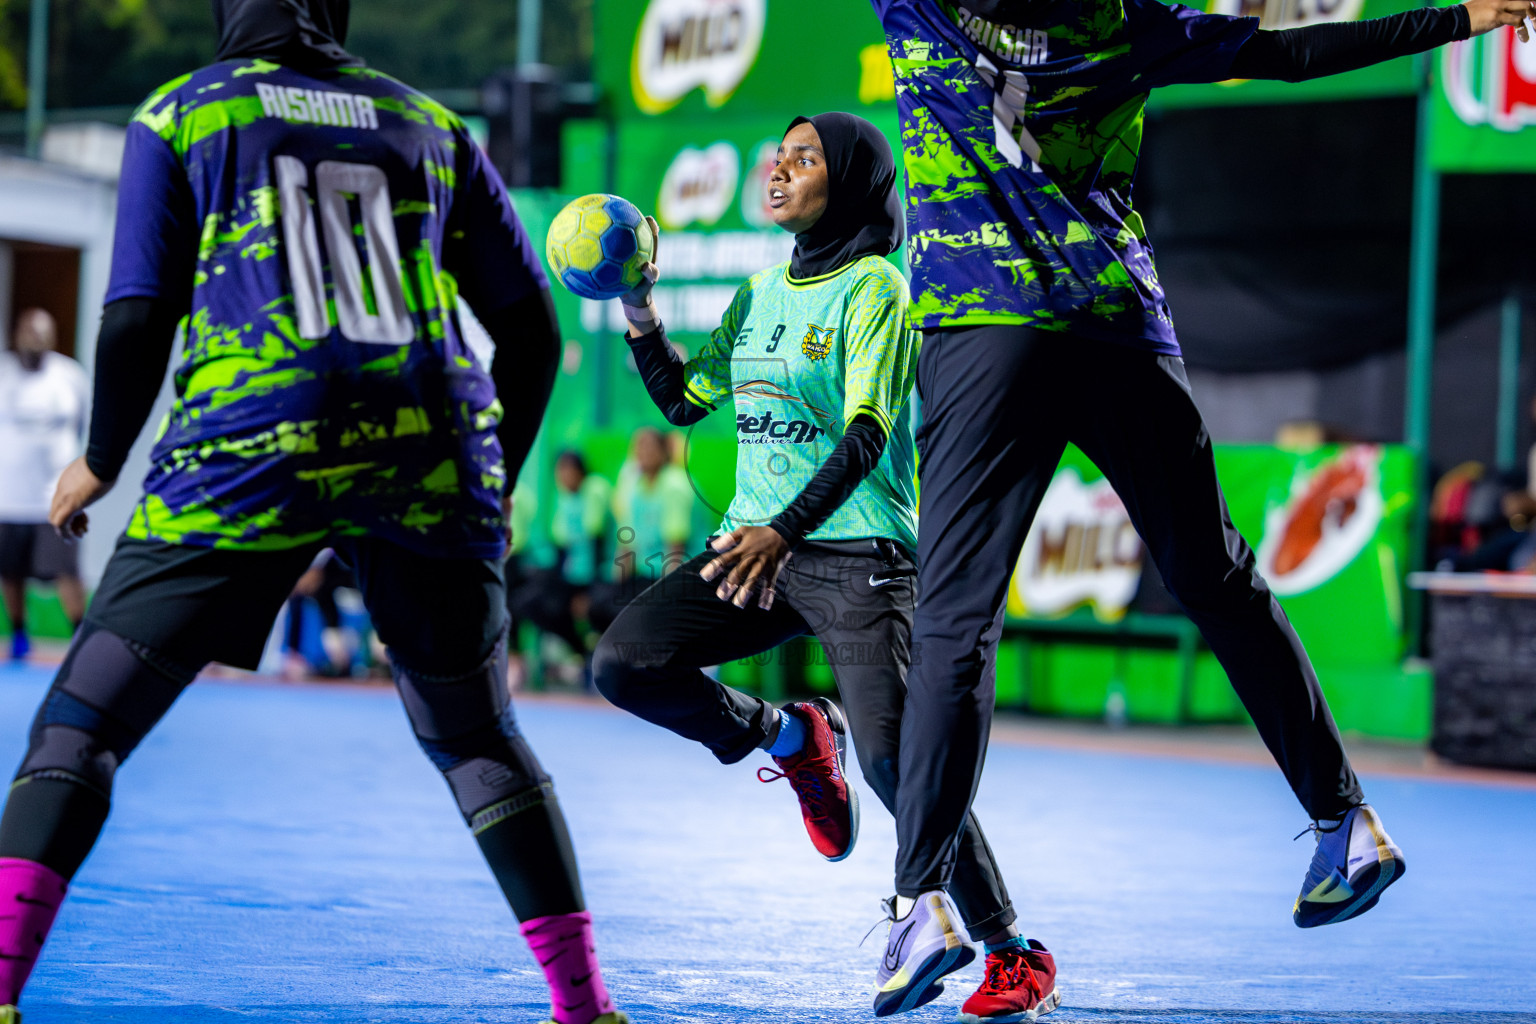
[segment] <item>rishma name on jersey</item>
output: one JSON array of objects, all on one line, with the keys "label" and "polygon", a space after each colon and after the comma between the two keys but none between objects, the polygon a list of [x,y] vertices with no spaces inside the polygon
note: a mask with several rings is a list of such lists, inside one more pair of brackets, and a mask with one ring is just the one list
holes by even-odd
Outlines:
[{"label": "rishma name on jersey", "polygon": [[301,89],[296,87],[257,83],[256,90],[264,115],[301,123],[368,129],[378,129],[378,121],[373,99],[366,95],[326,90]]}]

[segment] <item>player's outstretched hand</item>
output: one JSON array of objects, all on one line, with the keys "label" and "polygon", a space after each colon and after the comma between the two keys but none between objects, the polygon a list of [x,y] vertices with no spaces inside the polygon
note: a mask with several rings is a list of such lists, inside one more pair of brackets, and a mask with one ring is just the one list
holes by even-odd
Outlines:
[{"label": "player's outstretched hand", "polygon": [[659,228],[654,218],[648,215],[645,219],[653,234],[652,259],[641,267],[642,281],[620,298],[626,318],[630,322],[632,336],[638,337],[655,329],[660,320],[652,298],[652,291],[660,273],[657,261],[659,254]]},{"label": "player's outstretched hand", "polygon": [[64,540],[72,542],[83,536],[88,530],[88,517],[83,510],[111,490],[114,481],[103,481],[94,474],[87,465],[83,455],[69,464],[63,472],[56,486],[48,519]]},{"label": "player's outstretched hand", "polygon": [[724,575],[716,591],[717,597],[744,609],[755,599],[759,608],[766,610],[772,608],[777,580],[791,554],[788,545],[776,530],[763,526],[740,527],[715,538],[710,545],[719,555],[705,565],[699,573],[704,580],[712,581]]},{"label": "player's outstretched hand", "polygon": [[1525,22],[1536,17],[1536,4],[1528,0],[1466,0],[1464,5],[1467,9],[1471,27],[1471,35],[1475,37],[1502,26],[1517,26],[1516,32],[1521,42],[1531,42],[1531,29]]}]

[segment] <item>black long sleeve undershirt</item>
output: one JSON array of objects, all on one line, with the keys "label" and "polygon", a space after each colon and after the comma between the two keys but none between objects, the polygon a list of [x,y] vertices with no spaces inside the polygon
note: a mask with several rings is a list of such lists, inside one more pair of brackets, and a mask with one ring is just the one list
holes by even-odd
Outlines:
[{"label": "black long sleeve undershirt", "polygon": [[700,406],[687,398],[683,362],[667,339],[664,326],[658,325],[654,330],[638,337],[625,336],[635,359],[637,368],[651,398],[668,422],[675,426],[688,426],[704,418],[713,409]]},{"label": "black long sleeve undershirt", "polygon": [[[828,519],[874,469],[884,451],[886,437],[876,418],[861,413],[849,424],[844,435],[822,466],[797,496],[769,525],[793,548]],[[711,411],[687,398],[683,362],[666,339],[664,327],[660,327],[640,337],[626,337],[650,397],[671,425],[684,426],[697,422]]]},{"label": "black long sleeve undershirt", "polygon": [[1419,53],[1470,36],[1470,18],[1465,6],[1458,4],[1450,7],[1417,9],[1367,21],[1326,23],[1277,31],[1259,30],[1237,51],[1231,66],[1231,77],[1245,79],[1273,79],[1298,82],[1351,71],[1398,57]]},{"label": "black long sleeve undershirt", "polygon": [[154,405],[170,359],[177,324],[186,311],[185,304],[149,298],[127,298],[105,305],[96,347],[91,422],[85,458],[87,467],[102,481],[115,481]]},{"label": "black long sleeve undershirt", "polygon": [[769,525],[793,548],[824,523],[851,495],[876,466],[885,448],[886,434],[874,416],[860,413],[849,423],[843,437],[817,472],[796,497]]},{"label": "black long sleeve undershirt", "polygon": [[560,361],[562,345],[552,298],[548,289],[541,289],[479,320],[496,345],[490,372],[504,414],[497,431],[503,454],[509,489],[516,479],[535,440],[551,396]]}]

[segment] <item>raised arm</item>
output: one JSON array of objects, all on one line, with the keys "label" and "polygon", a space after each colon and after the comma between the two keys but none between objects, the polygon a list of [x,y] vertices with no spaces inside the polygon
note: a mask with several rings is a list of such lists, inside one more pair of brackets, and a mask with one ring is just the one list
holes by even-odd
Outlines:
[{"label": "raised arm", "polygon": [[[685,364],[669,341],[652,296],[652,290],[660,272],[654,260],[644,266],[645,280],[621,299],[629,327],[627,338],[642,380],[652,400],[671,425],[688,426],[702,419],[716,408],[719,401],[730,392],[730,357],[742,315],[741,301],[743,292],[738,293],[705,349],[694,359]],[[651,226],[659,255],[659,231],[653,218],[647,218]]]},{"label": "raised arm", "polygon": [[[1465,4],[1436,8],[1422,8],[1368,21],[1328,23],[1276,31],[1259,30],[1237,52],[1230,69],[1233,77],[1298,82],[1351,71],[1388,60],[1417,53],[1491,30],[1497,26],[1518,24],[1533,11],[1529,0],[1470,0]],[[1520,26],[1521,39],[1527,39],[1527,28]]]},{"label": "raised arm", "polygon": [[1481,34],[1503,25],[1519,25],[1520,39],[1527,40],[1530,31],[1520,22],[1536,10],[1530,0],[1472,0],[1448,7],[1422,8],[1368,21],[1325,23],[1284,30],[1259,30],[1257,18],[1207,14],[1184,5],[1153,0],[1123,0],[1145,68],[1135,81],[1139,88],[1240,79],[1271,79],[1297,82],[1351,71]]}]

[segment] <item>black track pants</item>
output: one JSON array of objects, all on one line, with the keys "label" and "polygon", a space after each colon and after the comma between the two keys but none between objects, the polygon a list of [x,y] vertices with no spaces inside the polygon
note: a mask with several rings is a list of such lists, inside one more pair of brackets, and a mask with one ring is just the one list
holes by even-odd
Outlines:
[{"label": "black track pants", "polygon": [[[866,540],[800,546],[780,577],[773,609],[739,609],[715,596],[716,584],[703,581],[698,572],[714,555],[699,554],[634,599],[605,634],[593,658],[596,686],[616,705],[684,737],[702,743],[725,764],[746,758],[766,738],[773,705],[710,679],[700,667],[748,658],[808,632],[819,639],[833,670],[862,773],[887,809],[894,810],[897,785],[897,750],[911,649],[909,642],[915,589],[910,574],[872,587],[872,573],[914,569],[911,560],[890,542]],[[978,939],[1014,922],[1015,915],[995,859],[974,817],[962,809],[956,831],[960,838],[953,893],[968,927]]]},{"label": "black track pants", "polygon": [[957,844],[982,768],[995,697],[991,670],[1007,586],[1027,531],[1067,443],[1075,443],[1102,470],[1122,500],[1170,592],[1204,635],[1304,808],[1313,818],[1336,817],[1363,798],[1305,651],[1256,568],[1253,552],[1232,525],[1216,476],[1210,439],[1189,391],[1181,360],[1119,345],[1014,325],[928,333],[919,360],[918,384],[925,418],[919,436],[922,504],[919,528],[920,600],[915,617],[912,643],[923,655],[911,674],[900,742],[897,891],[906,897],[947,885],[956,869]]}]

